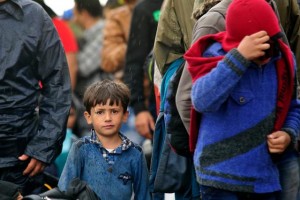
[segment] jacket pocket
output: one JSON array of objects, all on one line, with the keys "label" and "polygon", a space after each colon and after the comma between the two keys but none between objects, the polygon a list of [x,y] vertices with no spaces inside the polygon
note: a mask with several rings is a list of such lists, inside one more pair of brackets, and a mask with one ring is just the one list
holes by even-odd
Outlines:
[{"label": "jacket pocket", "polygon": [[234,101],[235,102],[240,105],[244,105],[248,103],[249,102],[254,99],[254,94],[249,90],[245,90],[241,91],[233,91],[235,92],[231,93],[231,97]]}]

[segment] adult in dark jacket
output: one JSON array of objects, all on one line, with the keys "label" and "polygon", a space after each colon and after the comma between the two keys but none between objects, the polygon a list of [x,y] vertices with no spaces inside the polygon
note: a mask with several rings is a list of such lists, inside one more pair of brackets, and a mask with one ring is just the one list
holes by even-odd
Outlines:
[{"label": "adult in dark jacket", "polygon": [[57,156],[61,151],[62,143],[65,136],[66,124],[71,102],[71,87],[68,66],[63,48],[56,30],[48,14],[35,2],[28,0],[0,0],[0,16],[1,20],[0,33],[0,127],[0,180],[12,182],[22,187],[23,191],[22,194],[31,193],[28,189],[31,184],[31,178],[43,171],[46,165],[52,163]]},{"label": "adult in dark jacket", "polygon": [[144,81],[144,74],[145,74],[143,66],[145,62],[147,56],[152,50],[156,33],[158,21],[160,10],[163,0],[144,0],[136,5],[133,11],[131,23],[128,43],[125,62],[124,78],[124,82],[128,85],[131,91],[131,106],[133,107],[136,118],[136,128],[139,133],[143,136],[147,138],[152,138],[151,128],[153,132],[154,126],[154,119],[145,104],[145,93],[143,85]]}]

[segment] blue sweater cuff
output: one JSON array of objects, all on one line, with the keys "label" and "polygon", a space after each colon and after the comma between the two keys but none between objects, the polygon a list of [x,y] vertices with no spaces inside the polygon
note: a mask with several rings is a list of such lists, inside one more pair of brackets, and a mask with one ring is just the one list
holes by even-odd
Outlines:
[{"label": "blue sweater cuff", "polygon": [[234,49],[230,50],[226,55],[224,60],[231,69],[237,73],[237,75],[242,76],[248,67],[251,65],[251,61],[248,60],[241,55],[235,47]]}]

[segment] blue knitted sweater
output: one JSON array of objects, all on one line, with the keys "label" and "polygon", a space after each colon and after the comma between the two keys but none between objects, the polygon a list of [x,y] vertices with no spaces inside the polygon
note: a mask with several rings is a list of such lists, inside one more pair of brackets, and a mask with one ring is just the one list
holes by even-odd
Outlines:
[{"label": "blue knitted sweater", "polygon": [[77,177],[86,182],[101,200],[130,200],[133,194],[135,200],[150,200],[150,195],[148,187],[148,171],[145,158],[141,148],[122,135],[128,141],[128,145],[125,150],[118,147],[116,154],[107,156],[113,156],[114,163],[107,162],[102,155],[102,148],[101,144],[94,142],[95,135],[90,136],[84,137],[73,143],[66,162],[64,169],[60,178],[58,186],[61,191],[66,191],[69,183],[73,178]]},{"label": "blue knitted sweater", "polygon": [[[277,191],[281,189],[279,182],[279,176],[277,168],[270,156],[266,140],[266,136],[271,133],[274,125],[277,91],[277,78],[275,62],[278,58],[272,58],[270,62],[265,65],[260,67],[246,60],[240,55],[236,49],[234,49],[227,53],[224,59],[209,73],[198,79],[193,85],[191,95],[194,108],[202,114],[197,144],[194,156],[194,162],[198,179],[201,184],[232,191],[263,193]],[[297,137],[300,129],[300,104],[294,94],[285,123],[282,128],[295,137]],[[205,52],[204,57],[222,55],[226,54],[219,43],[214,43]]]}]

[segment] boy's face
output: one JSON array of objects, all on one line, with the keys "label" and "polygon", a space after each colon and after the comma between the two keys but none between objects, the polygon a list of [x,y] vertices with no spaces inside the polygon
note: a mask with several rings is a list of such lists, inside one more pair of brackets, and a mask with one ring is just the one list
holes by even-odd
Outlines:
[{"label": "boy's face", "polygon": [[101,104],[102,105],[98,104],[96,106],[91,109],[91,114],[89,114],[86,110],[84,113],[86,119],[88,124],[92,124],[92,125],[96,132],[99,138],[100,137],[111,137],[117,135],[118,135],[120,127],[121,127],[122,123],[127,121],[128,115],[128,111],[124,112],[120,101],[118,106],[115,102],[112,106],[109,105],[110,101],[109,99],[105,105]]}]

